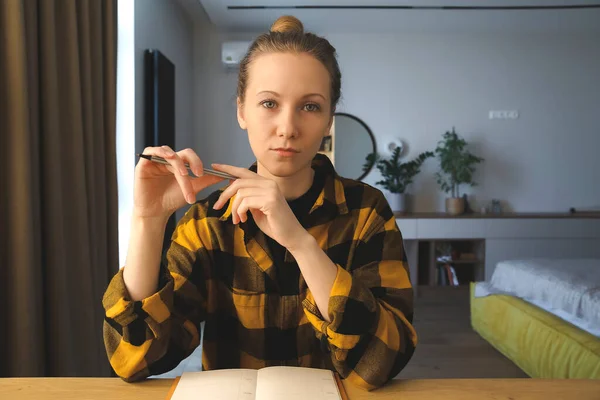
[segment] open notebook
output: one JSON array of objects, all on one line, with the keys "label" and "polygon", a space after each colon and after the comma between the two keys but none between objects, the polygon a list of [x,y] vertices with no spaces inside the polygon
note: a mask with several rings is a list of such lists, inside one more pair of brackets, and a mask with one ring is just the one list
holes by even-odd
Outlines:
[{"label": "open notebook", "polygon": [[195,372],[184,372],[180,378],[174,383],[175,387],[170,394],[170,400],[198,400],[202,399],[221,400],[346,400],[347,398],[342,384],[338,377],[330,370],[296,367],[277,366],[275,367],[267,367],[259,370],[245,369],[231,369]]}]

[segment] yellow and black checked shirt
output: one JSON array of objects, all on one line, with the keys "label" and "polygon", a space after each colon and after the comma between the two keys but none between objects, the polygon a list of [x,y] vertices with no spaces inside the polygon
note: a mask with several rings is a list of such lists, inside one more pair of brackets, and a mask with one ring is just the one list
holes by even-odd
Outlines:
[{"label": "yellow and black checked shirt", "polygon": [[[301,221],[338,268],[328,304],[330,323],[323,319],[293,257],[287,251],[282,266],[273,264],[264,234],[257,228],[250,215],[247,222],[235,226],[231,221],[231,200],[220,210],[211,209],[221,190],[192,206],[178,224],[161,267],[158,292],[142,301],[130,301],[120,270],[113,278],[102,300],[105,308],[104,338],[108,357],[115,372],[126,381],[134,381],[171,370],[200,344],[200,323],[205,320],[202,359],[204,370],[228,368],[259,368],[276,365],[301,366],[337,370],[343,378],[369,390],[382,385],[399,373],[412,356],[417,340],[412,324],[413,294],[401,235],[390,207],[380,191],[361,182],[339,177],[327,157],[318,154],[312,164],[317,174],[326,174],[324,186],[309,213]],[[256,163],[249,169],[256,170]]]}]

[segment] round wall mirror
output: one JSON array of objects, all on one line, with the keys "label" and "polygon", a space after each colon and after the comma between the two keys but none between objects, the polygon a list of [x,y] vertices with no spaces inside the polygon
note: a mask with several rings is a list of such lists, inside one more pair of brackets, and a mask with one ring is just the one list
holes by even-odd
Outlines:
[{"label": "round wall mirror", "polygon": [[367,155],[376,151],[376,144],[375,139],[369,127],[359,118],[353,115],[345,113],[334,113],[334,122],[335,148],[334,163],[337,173],[341,176],[352,179],[361,180],[371,171],[373,164],[371,163],[363,170],[366,160]]}]

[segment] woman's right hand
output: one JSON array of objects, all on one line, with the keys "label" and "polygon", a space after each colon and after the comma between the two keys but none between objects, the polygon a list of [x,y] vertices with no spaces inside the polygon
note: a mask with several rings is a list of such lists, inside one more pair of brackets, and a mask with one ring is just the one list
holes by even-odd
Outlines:
[{"label": "woman's right hand", "polygon": [[[159,147],[149,147],[144,150],[143,154],[158,156],[168,161],[170,165],[165,165],[141,158],[135,167],[134,194],[134,216],[144,218],[161,218],[166,220],[173,212],[182,207],[187,203],[192,204],[196,201],[196,194],[203,189],[225,179],[211,175],[203,175],[203,163],[195,152],[189,148],[175,153],[168,145]],[[190,177],[184,163],[188,162],[191,170],[198,177]]]}]

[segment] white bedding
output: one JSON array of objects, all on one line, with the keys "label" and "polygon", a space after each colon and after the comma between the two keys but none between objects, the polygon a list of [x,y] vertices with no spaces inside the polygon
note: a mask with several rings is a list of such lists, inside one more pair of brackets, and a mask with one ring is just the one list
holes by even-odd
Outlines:
[{"label": "white bedding", "polygon": [[490,281],[477,283],[474,297],[480,297],[492,294],[506,294],[518,297],[552,313],[595,335],[600,337],[600,259],[549,259],[536,258],[520,260],[506,260],[498,263]]}]

